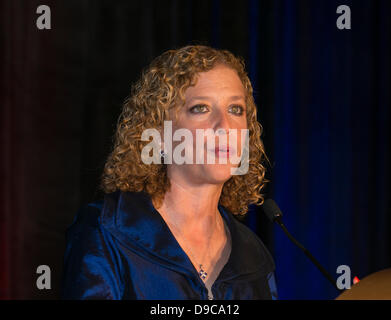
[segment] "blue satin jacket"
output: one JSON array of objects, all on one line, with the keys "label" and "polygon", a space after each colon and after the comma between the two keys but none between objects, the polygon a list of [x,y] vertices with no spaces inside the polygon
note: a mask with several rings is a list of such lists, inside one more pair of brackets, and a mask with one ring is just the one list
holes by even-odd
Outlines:
[{"label": "blue satin jacket", "polygon": [[[88,204],[79,211],[73,223],[67,230],[67,244],[64,259],[64,266],[62,282],[62,299],[149,299],[158,300],[185,299],[208,300],[208,291],[188,257],[178,243],[163,219],[153,206],[150,197],[145,193],[124,192],[118,191],[110,194],[106,194],[104,200]],[[274,278],[274,261],[259,237],[220,204],[219,210],[231,232],[232,246],[228,261],[218,276],[211,289],[214,299],[277,299],[277,293]]]}]

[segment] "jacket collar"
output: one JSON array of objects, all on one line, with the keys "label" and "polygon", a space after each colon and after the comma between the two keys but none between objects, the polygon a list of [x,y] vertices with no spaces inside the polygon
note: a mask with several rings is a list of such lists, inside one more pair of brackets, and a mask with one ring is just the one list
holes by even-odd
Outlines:
[{"label": "jacket collar", "polygon": [[[102,225],[117,239],[128,248],[135,250],[146,258],[159,262],[167,267],[186,274],[197,275],[197,272],[190,260],[177,241],[161,215],[154,207],[148,194],[141,192],[125,192],[117,191],[110,194],[106,194],[101,219]],[[230,257],[219,276],[226,280],[242,275],[260,271],[270,272],[275,267],[271,258],[261,242],[252,231],[239,221],[223,206],[219,205],[218,208],[231,233],[232,244]]]}]

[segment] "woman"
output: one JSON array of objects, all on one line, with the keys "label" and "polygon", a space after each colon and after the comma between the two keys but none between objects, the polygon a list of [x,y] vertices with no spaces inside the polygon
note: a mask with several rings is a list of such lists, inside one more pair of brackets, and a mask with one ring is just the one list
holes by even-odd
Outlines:
[{"label": "woman", "polygon": [[[104,200],[89,204],[82,209],[67,233],[63,283],[63,298],[71,299],[276,299],[273,259],[259,238],[237,218],[245,216],[249,204],[262,204],[263,198],[259,191],[265,186],[264,149],[260,138],[261,128],[257,119],[251,84],[244,69],[244,63],[230,52],[203,46],[187,46],[176,50],[170,50],[157,57],[143,73],[140,79],[132,88],[132,93],[125,103],[118,123],[114,148],[106,163],[102,179],[102,187],[105,192]],[[189,135],[178,138],[178,131]],[[201,130],[205,135],[198,135]]]}]

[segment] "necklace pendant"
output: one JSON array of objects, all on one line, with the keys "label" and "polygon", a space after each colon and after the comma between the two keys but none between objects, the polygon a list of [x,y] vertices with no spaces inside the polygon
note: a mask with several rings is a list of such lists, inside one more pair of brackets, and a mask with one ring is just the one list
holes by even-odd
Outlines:
[{"label": "necklace pendant", "polygon": [[206,278],[207,274],[207,272],[202,269],[202,263],[200,266],[199,276],[202,277],[200,278],[204,280]]}]

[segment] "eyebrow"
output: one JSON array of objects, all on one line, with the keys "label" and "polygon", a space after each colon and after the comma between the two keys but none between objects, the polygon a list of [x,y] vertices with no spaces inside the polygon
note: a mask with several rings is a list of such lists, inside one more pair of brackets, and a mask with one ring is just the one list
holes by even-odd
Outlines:
[{"label": "eyebrow", "polygon": [[[209,96],[196,96],[191,98],[190,97],[189,101],[194,100],[205,100],[212,99],[213,101],[213,98]],[[241,100],[241,99],[245,100],[245,97],[242,95],[233,95],[235,96],[231,96],[227,99],[232,100]]]}]

